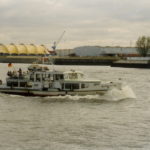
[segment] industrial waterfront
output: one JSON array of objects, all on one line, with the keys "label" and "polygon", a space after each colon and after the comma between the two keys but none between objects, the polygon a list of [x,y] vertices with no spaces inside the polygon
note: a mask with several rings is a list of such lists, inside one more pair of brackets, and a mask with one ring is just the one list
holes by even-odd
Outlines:
[{"label": "industrial waterfront", "polygon": [[[66,49],[56,50],[50,51],[47,47],[43,45],[25,44],[12,44],[6,45],[0,44],[0,62],[3,63],[44,63],[49,64],[53,63],[49,60],[52,59],[54,64],[59,65],[93,65],[108,66],[117,67],[138,68],[150,68],[150,57],[149,57],[142,58],[138,53],[135,47],[111,47],[89,46],[85,46],[79,47],[72,49]],[[148,55],[149,56],[149,52]]]}]

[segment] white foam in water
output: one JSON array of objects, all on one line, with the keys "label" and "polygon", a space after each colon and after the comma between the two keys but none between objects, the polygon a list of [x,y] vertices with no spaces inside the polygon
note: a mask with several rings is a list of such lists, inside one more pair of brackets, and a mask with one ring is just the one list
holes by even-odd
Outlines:
[{"label": "white foam in water", "polygon": [[136,97],[132,90],[129,86],[125,85],[127,86],[125,86],[120,90],[116,88],[114,88],[105,94],[105,99],[109,101],[117,101],[125,99],[130,99],[128,98],[132,99],[136,98]]},{"label": "white foam in water", "polygon": [[99,99],[99,95],[90,95],[82,96],[76,95],[74,96],[68,95],[64,96],[57,96],[49,97],[45,97],[45,99],[53,99],[66,100],[78,101],[79,100],[84,99],[88,100],[93,99]]},{"label": "white foam in water", "polygon": [[83,100],[84,98],[85,102],[87,100],[92,100],[93,99],[98,100],[99,99],[99,95],[93,95],[79,96],[80,95],[73,96],[67,95],[67,98],[72,100],[77,101],[82,99]]},{"label": "white foam in water", "polygon": [[[61,102],[66,101],[93,101],[93,100],[97,102],[100,101],[119,101],[125,99],[131,99],[136,98],[136,97],[132,90],[129,86],[125,85],[120,91],[120,89],[114,88],[108,92],[104,95],[103,96],[99,95],[91,95],[79,96],[80,95],[70,96],[72,95],[61,96],[45,97],[44,99],[55,101],[63,101]],[[10,97],[14,98],[18,97],[22,97],[23,96],[15,95],[10,95]],[[3,96],[6,94],[1,94],[1,96]],[[40,97],[36,97],[34,98],[38,98]]]},{"label": "white foam in water", "polygon": [[120,90],[116,88],[114,88],[108,92],[104,95],[103,96],[99,95],[91,95],[81,96],[77,95],[73,96],[69,95],[63,96],[45,97],[47,99],[62,101],[79,101],[81,100],[86,102],[87,101],[91,101],[89,100],[94,101],[92,100],[101,101],[101,100],[105,101],[103,100],[108,101],[119,101],[125,99],[129,99],[136,98],[136,97],[132,90],[129,86],[125,86]]}]

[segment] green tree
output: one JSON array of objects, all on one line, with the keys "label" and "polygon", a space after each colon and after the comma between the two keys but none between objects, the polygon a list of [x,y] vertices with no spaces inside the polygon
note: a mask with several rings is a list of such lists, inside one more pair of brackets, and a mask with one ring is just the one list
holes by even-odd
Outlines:
[{"label": "green tree", "polygon": [[150,49],[150,37],[142,36],[143,37],[139,37],[136,43],[137,50],[141,56],[146,57]]}]

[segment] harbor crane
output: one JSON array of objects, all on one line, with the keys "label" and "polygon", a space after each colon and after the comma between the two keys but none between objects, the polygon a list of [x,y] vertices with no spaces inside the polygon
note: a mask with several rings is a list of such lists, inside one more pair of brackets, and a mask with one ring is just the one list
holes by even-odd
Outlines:
[{"label": "harbor crane", "polygon": [[58,44],[59,44],[63,37],[66,31],[63,31],[63,32],[57,41],[54,42],[52,47],[53,51],[55,51]]}]

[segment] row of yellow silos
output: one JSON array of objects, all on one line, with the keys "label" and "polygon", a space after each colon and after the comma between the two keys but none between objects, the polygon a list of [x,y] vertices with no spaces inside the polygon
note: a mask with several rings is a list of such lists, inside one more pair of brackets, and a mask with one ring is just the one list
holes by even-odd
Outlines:
[{"label": "row of yellow silos", "polygon": [[43,45],[26,44],[10,44],[8,45],[0,44],[0,54],[3,55],[42,55],[49,54],[48,49]]}]

